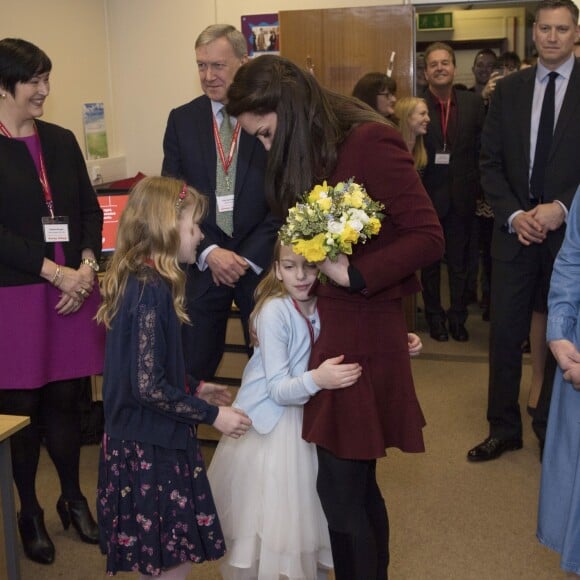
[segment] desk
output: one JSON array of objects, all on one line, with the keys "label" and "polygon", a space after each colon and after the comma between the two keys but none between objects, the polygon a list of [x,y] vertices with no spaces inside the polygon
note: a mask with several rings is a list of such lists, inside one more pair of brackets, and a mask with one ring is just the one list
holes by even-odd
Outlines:
[{"label": "desk", "polygon": [[19,580],[20,576],[18,554],[15,505],[14,496],[10,447],[10,436],[30,423],[29,417],[6,415],[0,415],[0,508],[2,512],[5,554],[6,558],[6,568],[8,580]]}]

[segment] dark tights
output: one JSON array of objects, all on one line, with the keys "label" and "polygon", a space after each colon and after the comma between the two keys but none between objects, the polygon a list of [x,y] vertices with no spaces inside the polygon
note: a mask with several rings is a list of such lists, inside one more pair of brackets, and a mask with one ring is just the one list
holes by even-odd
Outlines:
[{"label": "dark tights", "polygon": [[0,390],[0,413],[7,414],[28,416],[32,419],[30,425],[11,436],[12,465],[14,478],[19,495],[22,515],[29,516],[37,514],[41,509],[35,490],[35,482],[39,459],[41,442],[40,423],[45,427],[44,435],[48,452],[58,472],[63,497],[68,500],[82,499],[83,495],[80,489],[79,476],[80,444],[80,423],[79,400],[81,386],[80,379],[50,383],[40,389],[22,390]]},{"label": "dark tights", "polygon": [[389,562],[389,525],[386,506],[376,481],[376,460],[353,460],[341,459],[321,447],[317,447],[319,465],[317,488],[321,503],[328,522],[336,580],[387,580],[388,576],[387,570]]}]

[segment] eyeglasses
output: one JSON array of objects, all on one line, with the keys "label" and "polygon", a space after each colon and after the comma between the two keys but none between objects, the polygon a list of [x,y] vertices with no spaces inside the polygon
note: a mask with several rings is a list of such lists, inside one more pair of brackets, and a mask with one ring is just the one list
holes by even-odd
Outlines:
[{"label": "eyeglasses", "polygon": [[378,95],[376,96],[381,95],[388,97],[394,97],[395,95],[389,92],[380,92],[376,94]]}]

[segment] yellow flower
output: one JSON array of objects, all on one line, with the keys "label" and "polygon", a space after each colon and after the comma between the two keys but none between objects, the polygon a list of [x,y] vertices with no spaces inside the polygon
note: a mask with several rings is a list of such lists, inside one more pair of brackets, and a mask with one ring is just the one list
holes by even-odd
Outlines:
[{"label": "yellow flower", "polygon": [[328,212],[330,209],[332,205],[332,200],[329,196],[325,198],[319,198],[317,201],[318,204],[323,211]]},{"label": "yellow flower", "polygon": [[363,204],[364,194],[359,190],[354,190],[350,195],[350,201],[349,205],[353,207],[354,208],[361,208]]},{"label": "yellow flower", "polygon": [[381,226],[380,220],[375,217],[371,217],[368,222],[367,226],[370,230],[371,235],[375,235],[379,233]]},{"label": "yellow flower", "polygon": [[308,196],[308,202],[313,203],[317,201],[321,198],[321,194],[328,192],[328,186],[326,180],[324,180],[322,185],[318,184],[312,189]]},{"label": "yellow flower", "polygon": [[356,243],[360,234],[354,229],[350,225],[346,224],[344,228],[339,237],[341,244]]},{"label": "yellow flower", "polygon": [[308,240],[300,239],[293,241],[293,248],[296,253],[303,256],[308,262],[316,262],[323,261],[326,257],[326,251],[324,247],[325,233],[321,233]]}]

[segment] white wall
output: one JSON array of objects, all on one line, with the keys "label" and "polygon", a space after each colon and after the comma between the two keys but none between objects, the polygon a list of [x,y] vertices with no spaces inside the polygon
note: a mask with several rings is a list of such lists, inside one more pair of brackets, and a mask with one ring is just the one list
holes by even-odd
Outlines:
[{"label": "white wall", "polygon": [[44,119],[66,127],[73,130],[84,152],[84,138],[82,126],[82,104],[86,102],[104,102],[110,154],[116,154],[118,150],[110,88],[108,65],[108,46],[106,34],[106,21],[103,0],[0,0],[0,38],[11,37],[22,38],[34,43],[47,53],[53,64],[51,76],[51,93],[45,105]]}]

